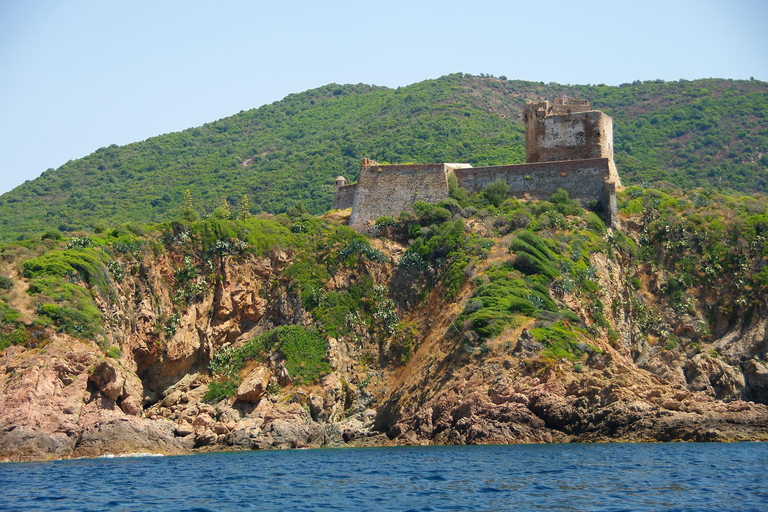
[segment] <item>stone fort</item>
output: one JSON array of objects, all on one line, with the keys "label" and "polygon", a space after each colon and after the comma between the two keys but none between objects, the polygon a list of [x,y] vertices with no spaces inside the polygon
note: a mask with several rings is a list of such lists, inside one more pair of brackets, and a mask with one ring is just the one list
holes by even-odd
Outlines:
[{"label": "stone fort", "polygon": [[380,216],[397,216],[402,211],[410,211],[417,200],[436,203],[449,197],[448,180],[450,173],[455,176],[459,185],[470,193],[479,192],[495,181],[501,180],[509,184],[510,194],[519,198],[534,200],[549,199],[553,193],[562,188],[581,206],[597,205],[613,227],[617,221],[616,190],[621,184],[613,158],[613,143],[612,118],[600,111],[592,110],[587,100],[556,99],[551,104],[547,101],[527,104],[524,111],[526,163],[475,168],[468,164],[457,163],[381,165],[371,160],[363,159],[357,184],[349,184],[343,176],[336,177],[333,209],[352,208],[349,225],[358,232],[368,231]]}]

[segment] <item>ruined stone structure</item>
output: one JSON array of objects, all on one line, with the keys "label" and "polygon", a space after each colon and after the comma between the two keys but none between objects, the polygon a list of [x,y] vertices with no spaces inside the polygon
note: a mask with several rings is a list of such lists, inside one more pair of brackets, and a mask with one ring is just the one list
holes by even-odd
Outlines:
[{"label": "ruined stone structure", "polygon": [[341,175],[335,181],[334,209],[352,208],[349,225],[358,231],[367,231],[379,216],[397,216],[401,211],[411,210],[413,203],[420,200],[435,203],[448,197],[448,176],[454,173],[460,186],[472,193],[479,192],[495,181],[502,180],[509,185],[511,194],[517,197],[537,200],[548,199],[559,187],[568,191],[571,198],[583,206],[597,204],[611,224],[615,226],[617,215],[616,190],[621,184],[613,158],[612,118],[599,111],[592,110],[587,100],[569,100],[557,99],[551,105],[548,101],[528,104],[524,109],[523,118],[526,129],[526,164],[474,168],[470,165],[453,163],[406,165],[381,165],[365,158],[362,162],[358,183],[350,185]]}]

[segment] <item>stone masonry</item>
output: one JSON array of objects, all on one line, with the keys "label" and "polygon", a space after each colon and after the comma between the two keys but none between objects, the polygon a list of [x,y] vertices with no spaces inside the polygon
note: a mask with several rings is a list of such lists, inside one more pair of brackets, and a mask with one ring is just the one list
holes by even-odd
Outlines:
[{"label": "stone masonry", "polygon": [[448,175],[455,174],[459,184],[471,193],[479,192],[495,181],[502,180],[509,185],[511,194],[520,198],[539,200],[547,199],[559,188],[565,189],[574,200],[583,206],[596,205],[604,212],[611,225],[615,226],[617,218],[616,190],[621,184],[613,159],[612,118],[599,111],[592,110],[587,100],[557,100],[550,102],[530,103],[524,108],[523,119],[526,129],[526,164],[474,168],[467,164],[381,165],[365,158],[362,162],[358,183],[350,185],[341,175],[336,179],[333,209],[352,208],[349,226],[358,231],[368,231],[380,216],[396,216],[402,211],[409,211],[418,200],[435,203],[448,198]]}]

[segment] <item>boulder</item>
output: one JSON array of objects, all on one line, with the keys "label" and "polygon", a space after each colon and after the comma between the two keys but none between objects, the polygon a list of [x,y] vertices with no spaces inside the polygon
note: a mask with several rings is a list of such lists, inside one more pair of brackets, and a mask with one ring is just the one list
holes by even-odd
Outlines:
[{"label": "boulder", "polygon": [[238,388],[236,395],[237,399],[254,404],[258,404],[262,397],[265,393],[272,375],[271,371],[265,367],[259,367],[248,375],[244,382]]},{"label": "boulder", "polygon": [[109,400],[117,403],[126,414],[139,415],[142,411],[143,389],[142,383],[135,374],[126,370],[116,361],[110,358],[106,358],[97,364],[91,374],[90,379]]},{"label": "boulder", "polygon": [[186,453],[186,450],[179,441],[167,434],[161,426],[153,422],[132,417],[125,417],[92,426],[85,429],[80,436],[77,446],[72,454],[73,457],[89,457],[107,454],[150,453],[179,454]]},{"label": "boulder", "polygon": [[185,437],[194,433],[194,428],[190,423],[185,420],[181,420],[178,424],[175,429],[175,434],[180,437]]}]

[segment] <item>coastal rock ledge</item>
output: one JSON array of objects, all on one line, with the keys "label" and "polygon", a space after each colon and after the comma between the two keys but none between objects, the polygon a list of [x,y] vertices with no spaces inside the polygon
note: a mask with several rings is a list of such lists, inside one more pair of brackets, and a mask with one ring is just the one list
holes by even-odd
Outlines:
[{"label": "coastal rock ledge", "polygon": [[[257,367],[245,382],[265,389],[208,404],[201,401],[210,381],[206,374],[191,374],[168,389],[163,398],[137,415],[133,407],[121,407],[127,399],[125,370],[114,371],[114,361],[105,361],[96,345],[56,337],[43,351],[8,348],[0,359],[0,459],[8,461],[50,459],[136,453],[182,454],[197,451],[399,445],[635,441],[723,441],[768,440],[768,407],[744,400],[717,401],[704,391],[693,392],[670,384],[645,371],[612,361],[601,361],[602,370],[553,370],[510,378],[509,361],[490,360],[455,372],[442,382],[441,391],[422,403],[412,397],[419,387],[407,385],[429,377],[429,365],[420,376],[411,375],[388,400],[376,407],[370,395],[343,384],[343,377],[335,371],[310,388],[293,387],[289,393],[271,394],[265,391],[271,380],[279,377]],[[611,384],[620,377],[625,385]]]}]

